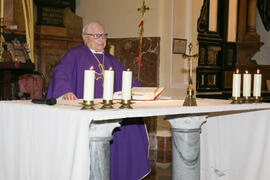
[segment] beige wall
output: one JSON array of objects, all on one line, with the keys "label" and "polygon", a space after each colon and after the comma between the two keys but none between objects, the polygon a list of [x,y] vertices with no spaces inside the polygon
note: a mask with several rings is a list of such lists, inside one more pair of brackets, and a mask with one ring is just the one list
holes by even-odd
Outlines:
[{"label": "beige wall", "polygon": [[257,8],[256,17],[256,30],[257,32],[260,36],[261,42],[263,42],[264,43],[262,47],[260,49],[252,58],[254,60],[260,65],[270,65],[270,59],[269,61],[270,53],[269,51],[270,47],[270,34],[268,30],[267,32],[264,26],[261,18],[259,14],[258,10]]},{"label": "beige wall", "polygon": [[216,32],[217,30],[217,19],[218,13],[217,15],[218,11],[218,0],[210,0],[209,11],[209,31]]},{"label": "beige wall", "polygon": [[[197,20],[200,14],[200,10],[203,2],[203,0],[146,0],[146,5],[150,7],[150,9],[146,14],[144,24],[144,37],[161,37],[160,68],[160,86],[164,86],[166,90],[163,95],[180,98],[184,98],[186,94],[187,80],[187,61],[183,60],[181,55],[177,54],[172,54],[172,38],[188,39],[188,42],[192,42],[194,46],[194,50],[193,53],[196,53],[198,48],[197,39]],[[139,0],[98,0],[100,1],[92,0],[76,0],[76,14],[83,17],[84,24],[90,21],[99,21],[103,23],[110,36],[114,38],[137,37],[139,36],[139,30],[138,25],[140,21],[140,15],[137,10],[141,5]],[[195,62],[192,68],[196,67],[197,62]],[[195,85],[195,74],[193,77]]]},{"label": "beige wall", "polygon": [[236,42],[237,23],[237,14],[238,14],[237,12],[238,2],[234,0],[229,0],[229,4],[228,21],[228,34],[227,41],[230,42]]}]

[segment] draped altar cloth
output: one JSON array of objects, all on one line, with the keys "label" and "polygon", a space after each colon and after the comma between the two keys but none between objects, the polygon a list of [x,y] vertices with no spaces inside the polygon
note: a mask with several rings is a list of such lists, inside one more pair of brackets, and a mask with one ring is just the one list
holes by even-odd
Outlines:
[{"label": "draped altar cloth", "polygon": [[98,108],[102,105],[96,104],[97,111],[80,111],[81,106],[79,103],[83,100],[73,101],[58,101],[57,105],[53,106],[32,104],[30,101],[0,101],[0,179],[7,180],[19,179],[24,180],[88,180],[89,174],[89,142],[88,138],[89,124],[92,120],[106,120],[133,117],[140,117],[164,115],[189,115],[208,114],[209,116],[206,123],[202,126],[201,143],[201,180],[268,180],[270,176],[268,168],[270,165],[270,123],[268,119],[270,115],[270,104],[265,103],[259,104],[253,104],[231,105],[230,101],[218,100],[203,100],[197,99],[198,107],[182,107],[183,100],[161,100],[146,102],[136,102],[132,105],[134,109],[116,109],[121,105],[117,104],[114,105],[115,109],[109,110],[102,110]]},{"label": "draped altar cloth", "polygon": [[203,126],[201,140],[201,180],[270,180],[270,170],[269,172],[270,161],[270,110],[261,110],[259,111],[253,111],[231,114],[220,114],[217,116],[209,117],[206,124]]},{"label": "draped altar cloth", "polygon": [[36,105],[30,104],[29,101],[24,101],[29,103],[23,103],[0,102],[0,179],[3,180],[87,180],[89,172],[89,157],[88,138],[89,124],[91,120],[90,116],[86,113],[82,111],[60,109],[45,105]]}]

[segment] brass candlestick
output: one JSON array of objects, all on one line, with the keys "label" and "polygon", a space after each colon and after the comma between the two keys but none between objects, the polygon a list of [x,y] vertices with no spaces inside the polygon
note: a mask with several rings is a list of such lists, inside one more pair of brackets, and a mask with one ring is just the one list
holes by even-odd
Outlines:
[{"label": "brass candlestick", "polygon": [[242,103],[252,103],[252,98],[249,96],[244,96],[242,99]]},{"label": "brass candlestick", "polygon": [[232,97],[232,101],[231,104],[241,104],[242,102],[241,103],[241,98],[239,97]]},{"label": "brass candlestick", "polygon": [[262,97],[260,96],[255,96],[253,100],[254,100],[254,103],[262,103]]},{"label": "brass candlestick", "polygon": [[83,100],[83,104],[82,102],[83,106],[81,109],[82,110],[95,110],[94,105],[94,101],[92,100],[93,101]]},{"label": "brass candlestick", "polygon": [[194,96],[194,89],[192,85],[192,60],[197,58],[198,56],[198,54],[191,55],[193,45],[190,43],[188,47],[189,47],[189,55],[185,54],[183,54],[183,58],[186,59],[188,59],[189,67],[189,84],[187,90],[187,97],[185,99],[183,106],[197,106],[196,99]]},{"label": "brass candlestick", "polygon": [[100,108],[103,109],[113,109],[113,100],[103,100],[102,104],[104,105]]},{"label": "brass candlestick", "polygon": [[120,102],[121,106],[118,108],[123,109],[132,109],[131,105],[131,103],[132,105],[131,100],[121,100],[121,104]]}]

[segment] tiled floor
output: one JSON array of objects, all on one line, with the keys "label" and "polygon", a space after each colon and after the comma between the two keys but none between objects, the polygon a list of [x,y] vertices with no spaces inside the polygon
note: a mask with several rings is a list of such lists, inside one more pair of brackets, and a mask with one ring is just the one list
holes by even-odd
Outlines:
[{"label": "tiled floor", "polygon": [[146,176],[143,180],[170,180],[172,179],[171,174],[171,163],[155,163],[151,165],[151,173]]},{"label": "tiled floor", "polygon": [[150,150],[149,155],[151,166],[151,172],[142,180],[172,180],[171,173],[171,152],[163,152],[151,151]]}]

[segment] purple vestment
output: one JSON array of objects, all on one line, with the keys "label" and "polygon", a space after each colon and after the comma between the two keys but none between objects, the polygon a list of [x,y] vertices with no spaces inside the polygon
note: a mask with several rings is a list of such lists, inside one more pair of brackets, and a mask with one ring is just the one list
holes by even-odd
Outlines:
[{"label": "purple vestment", "polygon": [[[144,124],[133,124],[129,125],[120,126],[120,130],[113,133],[114,138],[111,147],[111,180],[135,180],[139,179],[145,175],[150,171],[150,167],[148,159],[148,138]],[[68,92],[73,92],[79,99],[83,98],[84,74],[84,70],[89,69],[92,65],[97,73],[100,73],[97,61],[87,46],[82,45],[72,49],[61,59],[60,63],[56,66],[51,78],[47,94],[47,98],[57,98]],[[114,91],[121,91],[122,81],[122,72],[125,68],[117,59],[105,51],[104,65],[106,70],[112,67],[115,72],[114,87]],[[103,93],[102,78],[95,81],[95,98],[102,98]],[[95,54],[98,59],[102,64],[102,54]],[[132,86],[141,86],[133,78]]]}]

